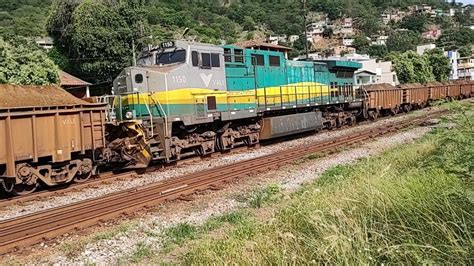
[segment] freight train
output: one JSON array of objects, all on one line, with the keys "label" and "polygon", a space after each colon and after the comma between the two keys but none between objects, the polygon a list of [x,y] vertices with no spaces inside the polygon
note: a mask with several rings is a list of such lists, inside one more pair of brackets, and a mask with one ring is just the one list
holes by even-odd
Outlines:
[{"label": "freight train", "polygon": [[[186,157],[204,155],[218,151],[226,151],[238,146],[253,146],[264,140],[305,132],[354,124],[357,120],[375,119],[380,115],[394,114],[422,107],[440,99],[470,97],[474,94],[474,87],[472,82],[417,84],[394,87],[387,85],[375,85],[356,90],[353,84],[354,72],[362,66],[355,62],[331,60],[311,61],[297,61],[287,60],[282,52],[243,48],[231,45],[221,46],[180,41],[175,41],[148,48],[139,56],[138,66],[126,67],[113,82],[113,94],[100,98],[108,104],[92,104],[62,96],[60,102],[53,102],[50,97],[40,104],[30,103],[26,104],[24,99],[13,94],[18,100],[0,107],[0,145],[7,148],[0,149],[0,182],[5,191],[15,194],[31,193],[41,185],[51,186],[73,182],[83,182],[102,166],[124,169],[144,168],[151,163],[169,163]],[[51,88],[47,88],[53,94],[60,94]]]}]

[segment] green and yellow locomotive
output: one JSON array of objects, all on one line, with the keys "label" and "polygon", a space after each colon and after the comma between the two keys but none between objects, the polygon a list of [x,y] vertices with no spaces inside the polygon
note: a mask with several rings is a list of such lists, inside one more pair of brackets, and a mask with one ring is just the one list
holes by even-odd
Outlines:
[{"label": "green and yellow locomotive", "polygon": [[353,86],[353,76],[355,71],[361,67],[359,63],[344,61],[294,61],[286,59],[283,52],[248,49],[230,45],[220,46],[191,42],[178,41],[163,43],[159,46],[148,49],[140,55],[137,66],[127,67],[114,81],[114,98],[113,115],[109,116],[114,122],[109,136],[118,147],[122,147],[122,154],[114,154],[118,161],[128,161],[131,167],[142,166],[152,161],[170,162],[191,155],[203,155],[217,151],[224,151],[237,146],[257,144],[260,140],[274,138],[297,133],[328,128],[354,123],[363,101],[356,96]]}]

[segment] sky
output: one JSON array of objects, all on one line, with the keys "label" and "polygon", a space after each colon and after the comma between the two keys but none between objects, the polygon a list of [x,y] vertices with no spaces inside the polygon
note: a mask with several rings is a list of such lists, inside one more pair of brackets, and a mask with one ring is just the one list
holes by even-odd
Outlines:
[{"label": "sky", "polygon": [[455,1],[458,2],[462,2],[464,4],[474,4],[474,0],[462,0],[460,1]]}]

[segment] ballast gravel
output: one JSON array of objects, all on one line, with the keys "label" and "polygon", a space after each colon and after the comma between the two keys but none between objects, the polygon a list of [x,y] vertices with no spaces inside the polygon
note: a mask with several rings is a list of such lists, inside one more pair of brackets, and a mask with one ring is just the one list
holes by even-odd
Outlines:
[{"label": "ballast gravel", "polygon": [[[257,187],[261,188],[271,184],[278,184],[284,192],[291,192],[297,189],[306,182],[312,181],[325,171],[334,166],[352,163],[359,159],[378,154],[394,146],[409,143],[427,133],[432,129],[425,127],[411,129],[385,137],[381,137],[357,147],[339,152],[322,158],[310,160],[303,160],[295,164],[290,164],[279,169],[255,176],[242,179],[237,183],[218,191],[206,193],[196,196],[194,200],[190,202],[181,201],[164,204],[155,210],[151,211],[132,221],[129,229],[110,238],[89,242],[74,256],[68,256],[60,249],[49,250],[49,255],[45,256],[43,251],[38,251],[39,255],[32,255],[24,259],[27,263],[42,264],[88,264],[93,263],[103,265],[125,263],[132,261],[140,246],[145,247],[154,254],[158,253],[166,242],[167,238],[164,234],[165,230],[181,223],[188,223],[194,225],[200,225],[213,216],[217,216],[246,206],[245,201],[236,200],[236,195],[248,195]],[[67,243],[77,241],[81,237],[74,236],[61,240]]]},{"label": "ballast gravel", "polygon": [[0,221],[9,219],[73,203],[84,200],[102,196],[116,192],[174,178],[184,175],[212,168],[219,166],[231,164],[239,161],[248,160],[307,144],[313,142],[321,141],[379,126],[406,120],[410,117],[423,115],[429,113],[439,110],[438,108],[428,108],[411,113],[408,115],[400,116],[389,119],[380,120],[376,122],[334,131],[324,131],[317,134],[288,141],[261,147],[259,148],[233,154],[225,155],[200,161],[190,164],[185,164],[178,166],[151,173],[143,174],[132,180],[117,181],[97,187],[84,189],[42,199],[38,201],[31,201],[24,203],[20,203],[0,208]]}]

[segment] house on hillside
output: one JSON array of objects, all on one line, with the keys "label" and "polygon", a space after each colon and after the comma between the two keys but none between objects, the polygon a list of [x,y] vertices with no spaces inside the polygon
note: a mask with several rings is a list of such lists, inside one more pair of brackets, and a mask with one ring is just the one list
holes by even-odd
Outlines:
[{"label": "house on hillside", "polygon": [[426,44],[417,46],[416,50],[417,54],[422,55],[426,52],[426,51],[431,50],[436,48],[436,44],[432,43],[430,44]]},{"label": "house on hillside", "polygon": [[82,80],[64,71],[60,70],[59,72],[60,84],[61,87],[73,95],[79,98],[86,98],[90,97],[90,92],[89,88],[92,84]]},{"label": "house on hillside", "polygon": [[388,25],[391,21],[395,22],[399,22],[400,21],[407,15],[406,12],[398,10],[390,10],[392,11],[387,11],[381,14],[381,19],[383,24]]},{"label": "house on hillside", "polygon": [[422,33],[422,37],[425,39],[434,40],[438,40],[442,33],[441,29],[437,28],[432,28]]},{"label": "house on hillside", "polygon": [[372,39],[371,45],[386,45],[387,39],[388,41],[388,36],[386,35],[381,35],[379,36],[373,36]]},{"label": "house on hillside", "polygon": [[273,34],[267,37],[267,42],[273,44],[277,45],[281,42],[286,43],[287,41],[287,36],[285,34],[281,35],[277,35]]},{"label": "house on hillside", "polygon": [[307,41],[313,42],[313,41],[323,37],[323,35],[324,31],[327,26],[326,21],[319,21],[317,22],[313,22],[307,25],[306,30],[306,35]]},{"label": "house on hillside", "polygon": [[300,38],[300,36],[298,35],[291,35],[288,37],[288,41],[291,45],[292,44]]},{"label": "house on hillside", "polygon": [[54,43],[52,38],[50,37],[39,37],[35,39],[36,44],[42,48],[49,50],[53,48]]}]

